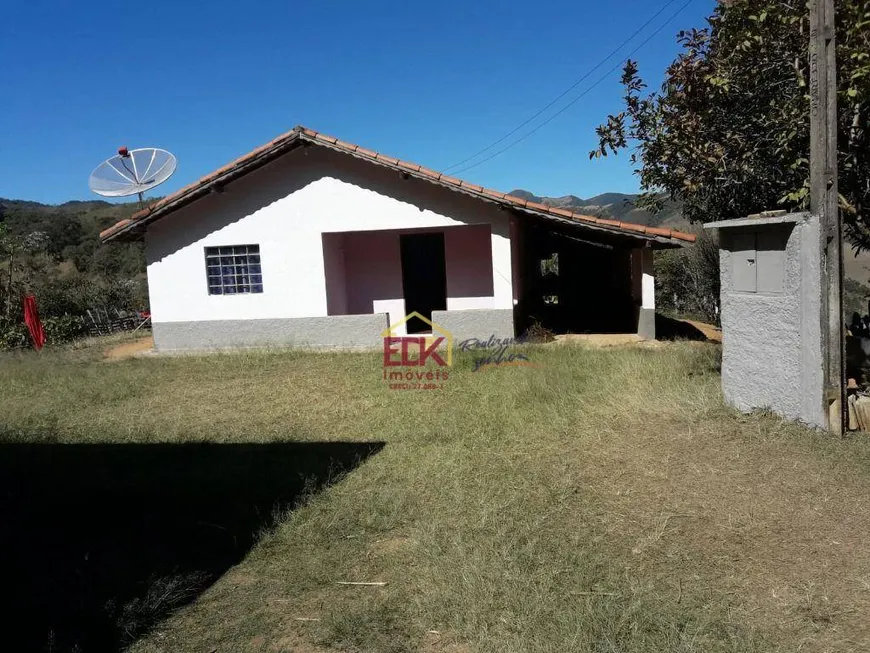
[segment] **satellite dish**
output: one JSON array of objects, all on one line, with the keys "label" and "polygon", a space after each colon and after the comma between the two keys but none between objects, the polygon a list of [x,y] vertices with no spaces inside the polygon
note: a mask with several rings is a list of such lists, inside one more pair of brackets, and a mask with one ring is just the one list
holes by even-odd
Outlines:
[{"label": "satellite dish", "polygon": [[105,161],[92,172],[89,179],[89,187],[94,193],[108,197],[121,197],[137,194],[141,203],[145,192],[166,181],[175,171],[177,164],[176,157],[166,150],[155,148],[144,148],[129,150],[125,147],[118,149],[118,154]]}]

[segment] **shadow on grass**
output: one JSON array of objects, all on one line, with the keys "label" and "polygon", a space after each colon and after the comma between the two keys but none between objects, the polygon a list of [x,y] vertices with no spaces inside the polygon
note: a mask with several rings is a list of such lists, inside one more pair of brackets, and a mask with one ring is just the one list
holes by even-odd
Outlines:
[{"label": "shadow on grass", "polygon": [[676,340],[707,341],[706,335],[699,329],[685,321],[674,319],[658,313],[655,313],[655,322],[656,338],[659,340]]},{"label": "shadow on grass", "polygon": [[162,618],[193,599],[245,556],[262,530],[273,526],[276,512],[291,507],[336,480],[383,447],[383,443],[185,444],[0,444],[0,551],[6,570],[1,581],[5,598],[3,648],[10,651],[94,652],[118,650],[155,625]]}]

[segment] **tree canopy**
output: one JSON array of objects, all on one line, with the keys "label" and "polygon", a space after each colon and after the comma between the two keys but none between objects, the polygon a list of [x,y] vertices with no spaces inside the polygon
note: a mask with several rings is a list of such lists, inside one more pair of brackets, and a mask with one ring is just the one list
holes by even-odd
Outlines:
[{"label": "tree canopy", "polygon": [[[684,31],[677,36],[683,50],[668,67],[660,91],[647,92],[636,62],[628,61],[623,71],[624,108],[596,129],[600,144],[589,157],[602,157],[628,148],[643,190],[640,204],[654,211],[666,198],[683,202],[686,219],[703,222],[730,219],[775,208],[796,210],[809,207],[809,11],[805,0],[733,0],[717,4],[707,28]],[[867,137],[870,114],[870,0],[837,0],[839,198],[847,237],[857,249],[870,249],[870,142]]]}]

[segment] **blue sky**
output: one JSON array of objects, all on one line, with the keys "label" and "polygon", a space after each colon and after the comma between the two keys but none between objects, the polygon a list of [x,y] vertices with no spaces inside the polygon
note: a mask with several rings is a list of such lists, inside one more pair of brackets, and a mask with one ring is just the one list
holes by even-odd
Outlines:
[{"label": "blue sky", "polygon": [[[297,2],[201,2],[152,0],[141,2],[3,0],[0,15],[0,197],[30,199],[52,203],[93,197],[86,186],[90,171],[122,145],[163,147],[175,153],[180,163],[176,173],[158,192],[169,193],[299,124],[439,170],[468,157],[523,122],[587,72],[665,4],[668,0],[618,0],[602,3],[587,0],[402,2],[326,0]],[[594,127],[620,108],[618,71],[535,134],[503,154],[458,176],[505,191],[520,187],[545,195],[575,194],[585,198],[606,191],[635,192],[638,186],[626,156],[590,163],[587,152],[595,145]],[[636,54],[643,75],[658,86],[664,69],[678,51],[674,36],[681,29],[704,26],[715,1],[696,0]],[[520,136],[589,87],[620,59],[617,55],[539,119],[513,137]],[[686,1],[677,0],[652,24],[620,52],[623,58]]]}]

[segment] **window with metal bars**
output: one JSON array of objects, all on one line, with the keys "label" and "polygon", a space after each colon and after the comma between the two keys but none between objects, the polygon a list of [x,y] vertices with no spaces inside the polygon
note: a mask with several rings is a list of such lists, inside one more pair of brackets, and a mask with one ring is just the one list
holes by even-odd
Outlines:
[{"label": "window with metal bars", "polygon": [[258,293],[263,293],[263,285],[259,245],[236,245],[232,246],[206,247],[205,251],[208,291],[209,295],[228,295]]}]

